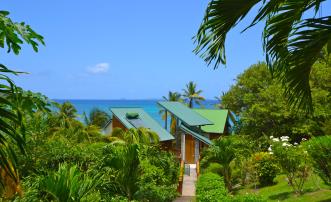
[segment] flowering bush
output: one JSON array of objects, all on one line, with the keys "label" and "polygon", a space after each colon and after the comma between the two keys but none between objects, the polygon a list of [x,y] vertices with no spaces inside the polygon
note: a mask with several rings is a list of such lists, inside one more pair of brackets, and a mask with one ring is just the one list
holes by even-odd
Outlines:
[{"label": "flowering bush", "polygon": [[274,154],[277,161],[279,165],[282,170],[287,176],[288,181],[289,185],[293,188],[295,192],[301,194],[303,190],[303,186],[309,175],[310,170],[308,164],[308,155],[302,146],[295,143],[293,145],[289,143],[289,137],[285,136],[275,141],[276,138],[270,137],[273,141],[272,147],[269,148],[271,154]]},{"label": "flowering bush", "polygon": [[253,164],[255,169],[257,173],[258,178],[260,185],[264,186],[267,185],[273,184],[273,181],[277,174],[279,170],[274,157],[273,155],[266,152],[260,152],[253,155]]}]

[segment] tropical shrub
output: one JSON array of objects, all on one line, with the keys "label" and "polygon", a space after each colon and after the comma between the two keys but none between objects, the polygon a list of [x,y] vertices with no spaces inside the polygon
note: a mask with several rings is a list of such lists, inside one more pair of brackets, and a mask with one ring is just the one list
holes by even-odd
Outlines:
[{"label": "tropical shrub", "polygon": [[331,185],[331,136],[323,136],[321,137],[317,137],[313,138],[308,141],[306,141],[304,145],[308,152],[312,160],[313,164],[313,166],[315,170],[323,180],[325,183]]},{"label": "tropical shrub", "polygon": [[238,137],[234,136],[228,136],[230,137],[225,137],[214,140],[214,144],[210,146],[207,150],[204,151],[202,155],[201,166],[203,168],[207,168],[210,163],[217,163],[221,166],[220,172],[224,179],[224,182],[229,192],[232,190],[232,185],[239,177],[240,179],[240,174],[236,175],[233,179],[233,168],[241,161],[247,157],[250,153],[248,146]]},{"label": "tropical shrub", "polygon": [[61,202],[80,201],[85,197],[86,197],[93,192],[96,186],[100,183],[99,176],[90,177],[85,174],[81,173],[76,166],[70,167],[66,165],[60,165],[58,172],[51,173],[42,180],[39,188],[49,194],[49,199]]},{"label": "tropical shrub", "polygon": [[264,186],[266,185],[270,185],[274,183],[274,181],[273,181],[277,174],[279,170],[273,155],[270,154],[265,152],[260,152],[253,155],[253,162],[255,170],[257,174],[260,185]]},{"label": "tropical shrub", "polygon": [[279,138],[273,138],[272,151],[280,167],[287,177],[289,185],[293,188],[295,192],[300,194],[302,193],[304,184],[309,176],[310,170],[308,159],[308,154],[301,145],[296,146],[289,143],[287,136]]},{"label": "tropical shrub", "polygon": [[210,163],[207,167],[202,169],[201,172],[204,173],[213,173],[221,175],[221,171],[222,167],[220,164],[216,163],[212,163],[214,162]]},{"label": "tropical shrub", "polygon": [[226,191],[225,185],[222,178],[218,175],[213,173],[207,173],[200,175],[196,184],[196,201],[199,202],[214,202],[223,201],[223,199],[226,199],[227,193],[227,189]]}]

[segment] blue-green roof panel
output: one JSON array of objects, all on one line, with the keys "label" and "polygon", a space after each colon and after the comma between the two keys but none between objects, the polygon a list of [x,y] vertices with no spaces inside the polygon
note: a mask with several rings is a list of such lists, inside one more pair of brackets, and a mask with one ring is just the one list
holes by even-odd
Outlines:
[{"label": "blue-green roof panel", "polygon": [[177,102],[161,101],[157,103],[179,119],[185,123],[190,126],[195,126],[212,125],[213,123],[193,110],[189,108],[185,105],[183,103]]},{"label": "blue-green roof panel", "polygon": [[198,139],[198,140],[203,142],[208,145],[211,145],[212,143],[210,139],[202,135],[197,133],[197,132],[191,130],[185,126],[184,125],[180,125],[180,128],[185,132],[191,135],[195,138]]},{"label": "blue-green roof panel", "polygon": [[[139,127],[143,125],[144,128],[147,128],[157,133],[161,141],[173,140],[175,138],[166,130],[155,120],[147,113],[141,108],[110,108],[111,111],[114,117],[115,115],[127,129],[136,128],[138,125]],[[128,113],[135,113],[139,114],[139,121],[132,120],[128,119],[126,115]]]}]

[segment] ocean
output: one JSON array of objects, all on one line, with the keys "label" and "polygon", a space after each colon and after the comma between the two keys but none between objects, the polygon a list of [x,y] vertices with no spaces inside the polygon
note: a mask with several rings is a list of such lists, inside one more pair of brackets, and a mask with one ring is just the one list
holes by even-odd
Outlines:
[{"label": "ocean", "polygon": [[[165,123],[162,119],[161,115],[159,114],[160,108],[157,103],[160,100],[78,100],[68,99],[70,100],[60,99],[62,100],[57,99],[56,102],[62,103],[66,101],[70,101],[76,108],[77,110],[81,120],[82,120],[82,114],[85,112],[87,115],[94,108],[98,108],[107,112],[108,113],[110,113],[110,108],[115,107],[139,107],[144,109],[150,116],[156,120],[162,125]],[[203,102],[201,107],[206,108],[214,108],[217,101],[215,100],[207,100]],[[196,106],[194,107],[198,107],[200,106]]]}]

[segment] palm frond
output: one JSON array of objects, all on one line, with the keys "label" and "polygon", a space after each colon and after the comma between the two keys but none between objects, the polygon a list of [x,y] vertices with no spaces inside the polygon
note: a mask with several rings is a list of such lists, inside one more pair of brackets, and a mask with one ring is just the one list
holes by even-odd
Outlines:
[{"label": "palm frond", "polygon": [[225,41],[227,33],[241,20],[242,20],[253,7],[255,5],[262,0],[212,0],[208,5],[203,21],[201,25],[195,38],[197,45],[193,52],[200,55],[205,61],[209,65],[214,61],[214,68],[217,68],[219,64],[226,64],[225,47]]}]

